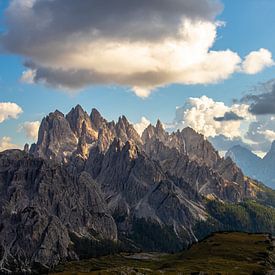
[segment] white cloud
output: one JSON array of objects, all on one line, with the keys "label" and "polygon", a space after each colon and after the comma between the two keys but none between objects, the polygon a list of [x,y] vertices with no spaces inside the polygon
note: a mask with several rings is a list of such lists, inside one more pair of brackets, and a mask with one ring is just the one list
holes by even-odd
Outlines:
[{"label": "white cloud", "polygon": [[[67,90],[78,90],[93,84],[118,85],[129,87],[138,96],[143,98],[148,97],[153,90],[173,83],[184,84],[205,84],[214,83],[229,78],[233,73],[238,72],[256,73],[273,62],[269,52],[264,49],[249,54],[242,65],[241,57],[237,53],[230,50],[218,51],[211,50],[216,40],[218,28],[222,26],[222,22],[215,22],[215,16],[221,11],[220,1],[200,0],[174,0],[169,3],[165,0],[138,1],[138,8],[135,1],[101,1],[69,1],[62,0],[45,2],[30,0],[18,1],[12,1],[7,13],[7,31],[2,40],[5,48],[13,53],[23,55],[28,61],[25,65],[29,70],[24,71],[21,80],[30,83],[40,83]],[[83,11],[76,14],[75,9]],[[94,5],[99,5],[95,12]],[[62,17],[58,11],[62,9]],[[40,33],[47,33],[45,37]]]},{"label": "white cloud", "polygon": [[23,111],[22,108],[15,103],[7,102],[0,102],[0,123],[1,123],[7,119],[10,118],[16,119]]},{"label": "white cloud", "polygon": [[207,96],[203,96],[199,98],[189,98],[186,103],[183,107],[178,107],[176,111],[176,117],[174,123],[174,128],[183,128],[188,126],[192,128],[201,133],[207,137],[214,137],[218,135],[222,135],[228,138],[232,139],[241,136],[241,126],[244,121],[242,120],[218,121],[213,118],[218,117],[223,117],[225,113],[229,112],[233,112],[237,115],[245,120],[250,120],[254,118],[248,111],[248,105],[244,104],[234,104],[231,106],[227,106],[222,102],[217,102]]},{"label": "white cloud", "polygon": [[266,130],[264,131],[259,131],[259,133],[264,135],[269,141],[274,141],[275,139],[275,131],[271,130]]},{"label": "white cloud", "polygon": [[[270,148],[271,143],[275,138],[275,115],[254,115],[249,112],[249,105],[245,104],[233,104],[228,106],[223,102],[218,102],[206,96],[203,96],[199,98],[189,98],[183,107],[177,107],[174,121],[169,128],[173,130],[177,129],[181,129],[188,126],[207,137],[215,145],[217,149],[222,150],[227,149],[232,146],[238,144],[254,151],[267,152]],[[233,117],[232,114],[236,114]]]},{"label": "white cloud", "polygon": [[255,74],[263,70],[264,68],[269,67],[274,65],[274,62],[272,58],[272,54],[269,50],[262,48],[257,51],[253,51],[246,56],[243,62],[242,67],[243,72],[247,73],[248,74]]},{"label": "white cloud", "polygon": [[40,124],[40,122],[39,121],[35,121],[31,122],[32,121],[27,121],[20,126],[19,130],[23,130],[25,133],[27,138],[29,138],[36,141],[38,137],[38,132]]},{"label": "white cloud", "polygon": [[256,115],[256,120],[250,123],[248,130],[245,135],[246,139],[252,142],[252,146],[254,150],[265,151],[265,152],[269,150],[271,142],[273,140],[275,128],[275,116],[271,115],[267,115],[263,116],[262,115],[258,115],[257,117]]},{"label": "white cloud", "polygon": [[142,135],[143,131],[147,128],[150,123],[150,122],[146,117],[142,117],[140,121],[141,122],[139,122],[135,124],[134,125],[135,130],[137,131],[140,136]]},{"label": "white cloud", "polygon": [[5,151],[3,150],[14,149],[19,149],[19,146],[14,144],[12,144],[11,139],[12,138],[8,137],[4,136],[5,137],[0,138],[0,152]]},{"label": "white cloud", "polygon": [[153,90],[153,88],[148,88],[150,87],[145,88],[133,86],[131,90],[139,97],[143,98],[147,98],[151,93]]}]

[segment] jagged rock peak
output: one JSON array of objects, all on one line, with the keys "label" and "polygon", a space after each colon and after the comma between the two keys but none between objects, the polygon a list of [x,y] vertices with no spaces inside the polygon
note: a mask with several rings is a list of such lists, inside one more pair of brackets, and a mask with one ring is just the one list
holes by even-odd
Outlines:
[{"label": "jagged rock peak", "polygon": [[83,110],[83,108],[79,105],[78,105],[74,108],[72,108],[70,112],[66,115],[66,119],[67,119],[73,132],[79,137],[81,136],[82,130],[83,122],[85,122],[87,129],[87,133],[88,131],[91,139],[92,140],[93,140],[97,138],[96,130],[93,129],[92,124],[90,117],[87,112]]},{"label": "jagged rock peak", "polygon": [[196,155],[210,163],[210,162],[214,162],[214,163],[220,158],[217,151],[216,151],[212,145],[205,137],[205,136],[197,132],[192,128],[190,127],[186,127],[180,132],[180,136],[184,139],[186,152],[190,155]]},{"label": "jagged rock peak", "polygon": [[156,125],[156,130],[159,131],[163,131],[164,129],[162,122],[158,119]]},{"label": "jagged rock peak", "polygon": [[204,141],[205,139],[205,137],[203,135],[199,133],[189,126],[186,127],[181,130],[181,132],[192,136],[193,135],[198,136],[196,137],[201,137]]},{"label": "jagged rock peak", "polygon": [[117,124],[118,125],[122,127],[124,126],[125,127],[129,126],[130,124],[126,117],[123,115],[119,117]]},{"label": "jagged rock peak", "polygon": [[128,127],[130,124],[126,117],[123,115],[119,117],[118,121],[118,125],[122,125],[120,126],[124,125],[122,126]]},{"label": "jagged rock peak", "polygon": [[25,153],[29,153],[29,145],[27,142],[24,146],[23,152],[24,151]]},{"label": "jagged rock peak", "polygon": [[66,116],[67,119],[73,116],[84,116],[85,112],[81,106],[82,105],[77,104],[79,105],[77,105],[71,109],[69,113]]},{"label": "jagged rock peak", "polygon": [[137,145],[141,145],[142,143],[142,141],[139,135],[132,124],[128,121],[126,117],[124,115],[120,117],[119,118],[119,119],[116,125],[115,124],[116,133],[116,137],[122,140],[123,143],[125,143],[130,140],[134,141]]},{"label": "jagged rock peak", "polygon": [[64,114],[60,111],[56,109],[55,111],[49,114],[49,116],[60,116],[64,117]]},{"label": "jagged rock peak", "polygon": [[143,131],[142,135],[142,139],[143,143],[145,143],[152,139],[158,139],[163,142],[169,135],[165,130],[161,121],[158,118],[156,125],[156,126],[151,125],[153,124],[149,124],[147,128]]},{"label": "jagged rock peak", "polygon": [[102,126],[107,124],[107,120],[103,118],[99,111],[95,108],[93,108],[91,112],[90,118],[91,118],[92,125],[94,129],[99,130]]},{"label": "jagged rock peak", "polygon": [[72,130],[70,125],[68,121],[60,111],[56,110],[55,112],[51,113],[42,120],[39,130],[38,136],[38,140],[33,153],[37,156],[41,157],[45,159],[54,159],[58,161],[62,161],[66,156],[70,154],[76,149],[77,143],[77,138]]},{"label": "jagged rock peak", "polygon": [[156,128],[150,123],[147,127],[143,132],[141,137],[142,137],[143,142],[145,143],[149,140],[151,139],[155,132],[154,129]]}]

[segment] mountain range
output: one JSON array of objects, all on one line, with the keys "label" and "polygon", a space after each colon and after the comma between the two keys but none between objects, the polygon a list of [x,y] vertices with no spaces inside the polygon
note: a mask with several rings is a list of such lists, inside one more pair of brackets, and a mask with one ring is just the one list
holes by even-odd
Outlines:
[{"label": "mountain range", "polygon": [[233,147],[227,152],[225,156],[231,158],[242,170],[246,175],[257,180],[274,189],[275,189],[275,140],[273,142],[270,149],[262,159],[248,149],[243,147],[239,145]]},{"label": "mountain range", "polygon": [[0,268],[2,272],[39,272],[46,271],[63,262],[108,254],[120,251],[148,251],[175,252],[184,249],[213,232],[220,230],[275,233],[275,192],[262,184],[248,178],[230,157],[222,158],[207,139],[190,128],[170,133],[166,132],[160,120],[155,126],[149,125],[140,136],[125,116],[121,116],[117,122],[105,120],[95,108],[89,114],[79,104],[66,115],[58,111],[52,112],[41,121],[37,143],[25,146],[23,150],[8,150],[0,154]]}]

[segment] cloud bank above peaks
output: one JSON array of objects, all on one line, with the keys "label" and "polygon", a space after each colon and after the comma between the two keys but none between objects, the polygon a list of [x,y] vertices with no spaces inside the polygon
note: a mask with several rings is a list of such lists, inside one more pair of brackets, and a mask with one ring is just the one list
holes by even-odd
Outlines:
[{"label": "cloud bank above peaks", "polygon": [[[240,145],[256,152],[266,152],[270,149],[271,143],[275,140],[274,85],[274,79],[255,88],[259,94],[251,94],[243,98],[240,102],[228,105],[223,102],[216,101],[211,98],[204,96],[197,98],[188,98],[183,106],[176,108],[175,118],[170,128],[173,130],[182,129],[188,126],[207,137],[213,144],[218,151],[225,151],[236,145]],[[258,112],[253,111],[256,105]],[[270,108],[267,108],[266,104],[269,104]],[[265,114],[260,110],[266,110]],[[250,101],[253,99],[252,104]]]},{"label": "cloud bank above peaks", "polygon": [[237,53],[227,49],[223,51],[211,51],[217,36],[217,29],[224,24],[215,21],[216,16],[222,11],[222,4],[216,0],[131,0],[118,0],[114,1],[104,0],[77,1],[73,0],[12,0],[6,12],[7,31],[1,38],[2,47],[7,51],[13,54],[19,54],[25,58],[25,69],[21,80],[28,83],[38,83],[70,91],[80,90],[91,85],[117,85],[129,88],[138,96],[144,98],[149,96],[152,91],[173,83],[184,84],[207,84],[219,82],[230,77],[233,73],[238,72],[253,74],[273,64],[271,53],[265,49],[250,53],[243,61]]},{"label": "cloud bank above peaks", "polygon": [[199,98],[190,98],[186,101],[185,105],[176,109],[176,114],[174,122],[174,127],[177,129],[181,129],[188,126],[194,129],[202,134],[207,137],[214,137],[220,135],[222,135],[228,138],[235,138],[241,136],[241,125],[244,120],[249,120],[253,119],[253,115],[250,114],[248,110],[250,105],[244,104],[234,104],[230,106],[226,105],[222,102],[215,101],[207,96],[203,96]]}]

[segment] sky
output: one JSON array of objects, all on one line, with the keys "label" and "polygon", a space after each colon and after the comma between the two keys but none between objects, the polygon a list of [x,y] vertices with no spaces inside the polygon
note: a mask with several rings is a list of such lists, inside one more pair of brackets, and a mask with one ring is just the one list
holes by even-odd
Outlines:
[{"label": "sky", "polygon": [[135,0],[131,1],[119,0],[93,0],[89,1],[59,0],[1,0],[0,8],[0,150],[16,147],[22,147],[26,142],[31,143],[36,141],[39,123],[48,113],[57,109],[65,113],[79,103],[87,112],[96,107],[107,120],[117,120],[122,113],[132,122],[140,133],[149,122],[154,123],[159,118],[170,131],[190,126],[210,139],[218,150],[225,151],[233,145],[240,144],[262,155],[270,146],[275,137],[275,96],[273,80],[275,76],[274,56],[275,52],[275,0],[244,0],[240,1],[224,0],[170,0]]}]

